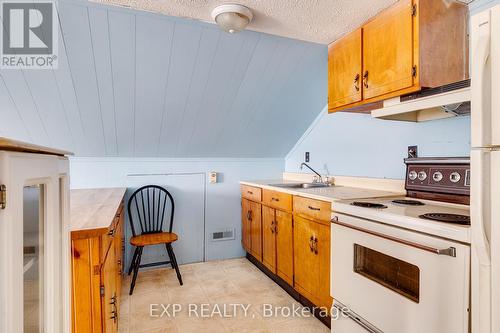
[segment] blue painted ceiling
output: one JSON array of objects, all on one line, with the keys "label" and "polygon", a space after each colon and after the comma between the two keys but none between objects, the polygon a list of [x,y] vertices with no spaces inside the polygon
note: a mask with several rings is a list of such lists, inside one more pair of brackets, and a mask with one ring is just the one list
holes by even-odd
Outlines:
[{"label": "blue painted ceiling", "polygon": [[78,156],[214,157],[284,157],[326,104],[327,86],[327,46],[249,31],[231,35],[222,32],[214,25],[206,23],[78,1],[60,0],[58,4],[60,26],[59,43],[59,68],[55,70],[0,70],[0,135],[39,144],[71,150]]}]

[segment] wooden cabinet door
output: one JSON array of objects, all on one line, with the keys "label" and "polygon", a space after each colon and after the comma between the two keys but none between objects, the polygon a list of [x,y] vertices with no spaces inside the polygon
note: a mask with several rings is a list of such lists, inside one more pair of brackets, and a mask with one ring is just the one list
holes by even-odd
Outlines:
[{"label": "wooden cabinet door", "polygon": [[363,72],[362,76],[363,86],[363,98],[367,99],[404,89],[413,86],[414,45],[412,8],[413,0],[401,0],[394,5],[377,16],[363,27]]},{"label": "wooden cabinet door", "polygon": [[250,209],[250,215],[249,213],[250,221],[251,245],[251,253],[254,257],[260,261],[262,261],[262,220],[261,216],[262,212],[262,207],[260,203],[251,202],[249,203]]},{"label": "wooden cabinet door", "polygon": [[318,278],[318,261],[312,249],[312,242],[316,234],[315,223],[311,221],[294,215],[294,258],[295,280],[294,278],[295,289],[301,293],[311,301],[315,302],[315,295],[317,294]]},{"label": "wooden cabinet door", "polygon": [[275,210],[272,208],[266,206],[262,206],[262,242],[263,246],[262,255],[262,261],[265,266],[276,275],[276,246],[275,223]]},{"label": "wooden cabinet door", "polygon": [[118,315],[117,311],[118,303],[117,305],[116,284],[116,261],[114,248],[111,248],[108,253],[102,267],[101,274],[101,287],[105,293],[101,293],[102,322],[103,324],[104,333],[113,333],[117,332]]},{"label": "wooden cabinet door", "polygon": [[287,282],[291,286],[293,286],[293,225],[292,214],[277,210],[275,214],[275,222],[276,252],[276,267],[277,275]]},{"label": "wooden cabinet door", "polygon": [[117,218],[119,219],[117,226],[117,229],[113,244],[114,246],[116,266],[116,283],[117,305],[121,304],[120,303],[120,299],[122,282],[123,266],[123,260],[124,238],[124,213],[122,208]]},{"label": "wooden cabinet door", "polygon": [[248,252],[251,252],[251,240],[250,219],[249,220],[250,213],[250,201],[246,199],[242,199],[242,245],[244,249]]},{"label": "wooden cabinet door", "polygon": [[316,245],[317,251],[316,255],[318,259],[319,266],[318,267],[318,292],[317,296],[319,304],[318,305],[330,309],[333,301],[330,295],[330,255],[331,251],[330,244],[330,226],[328,225],[317,223],[316,228],[317,232],[316,236],[317,240]]},{"label": "wooden cabinet door", "polygon": [[358,29],[345,37],[331,44],[328,51],[328,106],[330,110],[353,103],[361,101],[362,97],[361,77],[362,73],[362,30]]}]

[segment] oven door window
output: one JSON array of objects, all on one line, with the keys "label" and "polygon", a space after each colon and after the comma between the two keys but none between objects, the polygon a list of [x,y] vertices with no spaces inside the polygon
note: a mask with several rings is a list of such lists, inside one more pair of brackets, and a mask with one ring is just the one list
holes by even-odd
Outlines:
[{"label": "oven door window", "polygon": [[355,272],[419,304],[420,278],[420,271],[418,267],[412,264],[360,245],[354,243],[354,272]]}]

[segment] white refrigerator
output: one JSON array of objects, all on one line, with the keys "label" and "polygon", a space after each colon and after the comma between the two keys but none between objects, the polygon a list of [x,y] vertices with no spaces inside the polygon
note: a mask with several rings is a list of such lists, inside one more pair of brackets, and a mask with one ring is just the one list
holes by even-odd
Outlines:
[{"label": "white refrigerator", "polygon": [[475,15],[471,19],[471,84],[472,88],[471,135],[471,211],[472,245],[471,285],[472,291],[471,303],[472,317],[472,333],[487,333],[500,332],[500,80],[500,5]]}]

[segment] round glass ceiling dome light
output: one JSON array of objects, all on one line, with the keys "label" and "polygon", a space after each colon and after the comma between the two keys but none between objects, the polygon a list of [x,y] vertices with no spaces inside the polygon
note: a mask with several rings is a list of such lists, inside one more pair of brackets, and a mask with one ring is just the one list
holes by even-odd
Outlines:
[{"label": "round glass ceiling dome light", "polygon": [[225,31],[229,33],[236,33],[241,31],[245,29],[247,25],[252,21],[253,15],[251,11],[248,7],[242,5],[236,4],[223,4],[213,9],[212,13],[212,17],[219,26]]}]

